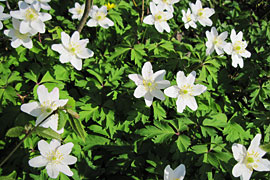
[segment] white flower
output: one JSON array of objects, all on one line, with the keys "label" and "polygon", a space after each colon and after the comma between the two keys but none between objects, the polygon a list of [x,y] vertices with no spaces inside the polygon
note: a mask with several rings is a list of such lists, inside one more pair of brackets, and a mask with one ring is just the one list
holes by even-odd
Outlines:
[{"label": "white flower", "polygon": [[212,26],[211,31],[212,32],[206,31],[206,35],[208,40],[206,43],[206,47],[207,47],[206,51],[206,55],[209,55],[215,50],[218,55],[224,54],[223,53],[223,48],[224,48],[226,44],[225,39],[227,38],[228,34],[227,30],[219,35],[215,27],[213,27]]},{"label": "white flower", "polygon": [[240,31],[237,35],[234,29],[232,29],[230,37],[232,42],[233,43],[227,43],[224,48],[224,50],[227,54],[232,55],[232,66],[236,68],[239,63],[240,68],[243,68],[244,63],[242,57],[248,58],[252,55],[251,54],[250,52],[246,50],[247,45],[246,41],[242,41],[243,35],[244,34]]},{"label": "white flower", "polygon": [[4,7],[0,5],[0,31],[3,27],[3,25],[1,21],[4,20],[8,19],[9,17],[10,19],[10,15],[8,14],[3,13],[4,9]]},{"label": "white flower", "polygon": [[76,1],[75,6],[76,7],[69,9],[69,12],[73,14],[72,17],[72,19],[76,19],[80,20],[82,17],[84,12],[85,6],[85,4],[82,5],[82,6],[78,3]]},{"label": "white flower", "polygon": [[107,7],[105,6],[100,7],[102,8],[98,8],[95,4],[90,11],[89,15],[91,18],[87,23],[86,25],[90,27],[95,27],[99,25],[104,28],[106,29],[111,26],[114,26],[114,22],[110,20],[110,19],[106,17],[107,13]]},{"label": "white flower", "polygon": [[172,12],[170,11],[166,11],[165,6],[161,4],[158,4],[156,7],[155,3],[151,2],[150,3],[150,10],[152,14],[145,17],[143,21],[146,24],[152,25],[154,24],[157,31],[161,33],[165,30],[165,31],[170,32],[170,28],[167,22],[167,20],[171,19],[173,16]]},{"label": "white flower", "polygon": [[40,126],[47,128],[50,128],[59,134],[62,134],[64,132],[64,128],[63,128],[59,130],[58,129],[58,124],[59,116],[57,113],[52,115],[44,121]]},{"label": "white flower", "polygon": [[73,176],[73,172],[70,169],[68,165],[71,165],[76,163],[77,159],[76,157],[69,155],[70,154],[73,147],[74,146],[72,142],[67,143],[63,145],[62,146],[58,140],[52,139],[49,145],[46,141],[40,140],[38,143],[38,148],[40,152],[41,155],[33,158],[28,161],[29,165],[33,167],[41,167],[46,166],[47,173],[50,178],[56,178],[59,174],[60,171],[68,176]]},{"label": "white flower", "polygon": [[20,29],[19,29],[22,34],[23,34],[33,31],[31,30],[36,30],[37,32],[44,33],[45,31],[45,26],[44,22],[49,20],[52,18],[50,14],[46,13],[42,13],[38,11],[40,11],[40,8],[37,2],[35,1],[33,4],[29,5],[26,3],[22,1],[19,1],[19,6],[20,10],[18,11],[11,11],[10,14],[13,18],[22,20],[20,24]]},{"label": "white flower", "polygon": [[[47,88],[43,85],[39,85],[41,86],[38,86],[37,91],[39,102],[32,102],[24,104],[21,107],[21,111],[22,111],[31,115],[37,117],[36,124],[37,125],[41,122],[52,113],[59,107],[61,107],[65,106],[69,99],[59,100],[59,89],[56,87],[49,93]],[[50,119],[54,119],[52,118],[50,117]]]},{"label": "white flower", "polygon": [[170,166],[171,165],[167,165],[165,169],[164,170],[164,180],[183,180],[186,172],[185,165],[181,164],[174,170],[172,170]]},{"label": "white flower", "polygon": [[198,20],[202,26],[212,26],[212,21],[208,18],[211,16],[215,13],[214,9],[210,8],[202,8],[202,5],[200,0],[197,0],[195,4],[191,3],[189,4],[192,11],[192,13],[195,17],[197,22],[197,20]]},{"label": "white flower", "polygon": [[162,100],[166,99],[163,93],[160,89],[164,89],[170,85],[170,82],[167,80],[163,80],[164,77],[166,72],[165,70],[160,70],[154,73],[153,74],[152,66],[150,62],[146,62],[143,66],[142,71],[142,76],[138,74],[132,74],[128,75],[129,78],[133,81],[134,81],[137,86],[137,87],[134,92],[134,97],[139,98],[144,97],[146,105],[151,107],[153,100],[154,96],[155,97],[161,100]]},{"label": "white flower", "polygon": [[51,1],[52,0],[25,0],[26,3],[31,4],[35,2],[37,2],[37,5],[40,6],[38,7],[43,9],[46,10],[50,10],[51,8],[49,4],[47,3]]},{"label": "white flower", "polygon": [[64,32],[61,33],[61,38],[62,44],[53,44],[52,47],[53,50],[56,51],[61,54],[60,57],[60,62],[63,63],[71,62],[72,66],[74,66],[77,70],[81,70],[82,68],[82,60],[80,59],[85,59],[93,56],[94,52],[87,48],[86,47],[86,46],[89,41],[88,39],[84,39],[80,40],[80,35],[78,31],[75,31],[71,37],[67,34]]},{"label": "white flower", "polygon": [[201,84],[194,85],[196,74],[196,73],[197,72],[193,71],[186,77],[184,73],[185,72],[179,71],[176,78],[177,86],[175,85],[168,88],[164,90],[165,95],[166,95],[173,98],[178,98],[176,102],[178,112],[182,113],[186,106],[187,106],[194,111],[198,108],[196,107],[198,107],[194,96],[197,96],[206,91],[207,87],[203,86],[205,85],[199,85]]},{"label": "white flower", "polygon": [[173,12],[174,11],[173,4],[177,3],[178,2],[180,1],[178,0],[154,0],[152,1],[156,4],[160,4],[165,7],[166,10]]},{"label": "white flower", "polygon": [[197,26],[195,23],[196,19],[195,21],[195,18],[193,14],[192,15],[190,10],[189,7],[186,13],[183,9],[182,12],[183,16],[182,19],[185,24],[185,28],[188,29],[190,25],[192,28],[196,28]]},{"label": "white flower", "polygon": [[259,147],[261,138],[261,134],[257,134],[251,142],[251,143],[247,151],[246,152],[246,148],[243,145],[235,143],[233,144],[232,149],[233,154],[234,158],[238,163],[233,167],[232,173],[234,177],[240,177],[241,180],[249,180],[252,174],[253,170],[260,171],[270,171],[270,161],[262,158],[266,153],[266,152]]},{"label": "white flower", "polygon": [[13,28],[4,31],[4,33],[5,35],[10,37],[12,38],[11,41],[11,46],[14,48],[20,47],[18,46],[22,45],[27,48],[30,49],[33,47],[32,40],[33,39],[29,38],[37,33],[36,31],[32,31],[28,33],[24,34],[20,33],[19,29],[20,25],[20,21],[16,19],[12,18]]}]

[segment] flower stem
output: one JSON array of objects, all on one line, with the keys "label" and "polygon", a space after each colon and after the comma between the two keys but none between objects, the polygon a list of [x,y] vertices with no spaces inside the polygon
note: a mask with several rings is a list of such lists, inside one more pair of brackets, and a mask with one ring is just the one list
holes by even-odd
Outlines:
[{"label": "flower stem", "polygon": [[5,159],[1,162],[0,167],[4,164],[5,164],[5,163],[15,152],[17,150],[27,137],[29,137],[32,133],[33,132],[35,131],[37,127],[47,119],[53,115],[56,111],[55,111],[52,113],[46,118],[38,124],[24,136],[24,137],[17,145],[9,154]]},{"label": "flower stem", "polygon": [[85,5],[84,13],[83,14],[82,19],[81,19],[77,28],[77,30],[80,34],[83,28],[86,23],[90,10],[94,1],[95,0],[86,0]]},{"label": "flower stem", "polygon": [[141,24],[143,22],[144,16],[144,0],[142,0],[142,9],[141,20]]}]

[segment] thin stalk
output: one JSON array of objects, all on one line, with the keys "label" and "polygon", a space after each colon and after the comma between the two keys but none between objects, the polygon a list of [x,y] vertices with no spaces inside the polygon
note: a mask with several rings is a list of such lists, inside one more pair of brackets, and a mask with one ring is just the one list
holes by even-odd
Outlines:
[{"label": "thin stalk", "polygon": [[86,23],[90,10],[93,4],[94,0],[86,0],[85,5],[84,13],[81,20],[80,21],[78,26],[77,29],[77,30],[80,34],[83,28]]},{"label": "thin stalk", "polygon": [[144,0],[142,0],[142,9],[141,22],[142,24],[144,17]]},{"label": "thin stalk", "polygon": [[32,132],[34,132],[38,126],[42,123],[47,119],[52,116],[55,112],[54,110],[54,112],[50,114],[50,115],[38,124],[33,129],[28,132],[29,133],[24,136],[24,137],[17,145],[9,154],[5,159],[1,162],[0,167],[4,164],[5,164],[7,160],[11,157],[20,146],[24,141],[24,140],[32,134]]}]

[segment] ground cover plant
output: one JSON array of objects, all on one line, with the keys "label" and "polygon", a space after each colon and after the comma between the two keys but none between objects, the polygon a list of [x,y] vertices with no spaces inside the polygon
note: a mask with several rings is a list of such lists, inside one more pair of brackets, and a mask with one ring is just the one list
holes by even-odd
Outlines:
[{"label": "ground cover plant", "polygon": [[133,179],[138,180],[151,179],[207,179],[212,180],[235,179],[270,179],[270,121],[270,4],[268,0],[226,0],[222,1],[206,0],[141,0],[99,0],[71,0],[67,1],[47,0],[28,0],[22,1],[0,0],[0,31],[1,35],[0,70],[0,180],[21,179],[58,179],[62,180],[71,179]]}]

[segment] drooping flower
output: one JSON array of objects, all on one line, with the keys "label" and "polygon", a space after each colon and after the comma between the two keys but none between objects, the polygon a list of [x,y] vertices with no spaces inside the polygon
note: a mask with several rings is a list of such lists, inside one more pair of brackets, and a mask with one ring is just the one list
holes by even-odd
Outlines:
[{"label": "drooping flower", "polygon": [[51,8],[49,4],[47,3],[51,1],[52,0],[25,0],[26,3],[31,4],[35,2],[37,2],[37,4],[39,7],[40,8],[46,10],[50,10]]},{"label": "drooping flower", "polygon": [[19,6],[20,10],[16,11],[11,11],[10,14],[13,18],[22,20],[20,24],[20,29],[19,27],[20,33],[25,34],[34,30],[41,33],[45,33],[45,26],[44,22],[49,20],[53,17],[51,15],[47,13],[42,13],[38,11],[40,11],[40,7],[36,0],[33,4],[29,5],[26,3],[22,1],[19,1]]},{"label": "drooping flower", "polygon": [[134,81],[137,86],[137,87],[134,92],[134,97],[139,98],[144,97],[146,105],[151,107],[153,100],[154,96],[155,97],[161,100],[162,100],[166,99],[163,93],[160,89],[164,89],[170,85],[170,82],[167,80],[163,80],[164,77],[166,72],[165,70],[160,70],[154,73],[153,74],[152,66],[150,62],[146,62],[143,66],[142,71],[142,76],[139,74],[132,74],[128,75],[129,78],[133,81]]},{"label": "drooping flower", "polygon": [[114,22],[110,20],[110,19],[106,17],[107,15],[107,7],[105,6],[100,7],[102,8],[98,8],[95,4],[90,11],[89,15],[91,18],[87,23],[86,25],[90,27],[95,27],[99,25],[104,28],[106,29],[110,27],[110,26],[114,26]]},{"label": "drooping flower", "polygon": [[10,15],[5,13],[3,13],[4,9],[4,7],[0,5],[0,31],[3,27],[3,25],[1,21],[5,20],[10,18]]},{"label": "drooping flower", "polygon": [[93,56],[95,54],[90,49],[86,48],[87,45],[89,41],[88,39],[84,39],[80,40],[80,35],[78,31],[75,31],[71,37],[67,34],[64,32],[61,33],[61,38],[62,44],[53,44],[52,46],[52,50],[56,51],[61,54],[60,57],[60,62],[63,63],[71,62],[72,66],[76,67],[75,68],[75,69],[80,70],[82,69],[82,59],[85,59]]},{"label": "drooping flower", "polygon": [[114,3],[109,3],[109,2],[106,4],[104,5],[106,6],[108,11],[111,9],[116,7]]},{"label": "drooping flower", "polygon": [[165,7],[164,8],[168,11],[174,12],[173,4],[177,3],[178,2],[180,1],[178,0],[153,0],[153,2],[157,4],[162,4],[160,5]]},{"label": "drooping flower", "polygon": [[80,20],[82,17],[84,12],[85,6],[85,4],[82,5],[82,6],[78,3],[76,1],[75,6],[76,7],[69,9],[69,12],[73,14],[72,17],[72,19],[76,19]]},{"label": "drooping flower", "polygon": [[193,71],[186,77],[183,71],[179,71],[176,76],[177,87],[176,85],[166,88],[164,92],[168,97],[177,98],[178,98],[176,102],[178,112],[182,113],[186,106],[187,106],[194,111],[198,108],[196,101],[194,96],[197,96],[206,91],[207,87],[203,86],[205,85],[199,85],[201,84],[194,85],[196,75],[196,71]]},{"label": "drooping flower", "polygon": [[213,15],[215,13],[214,9],[210,8],[202,8],[202,5],[200,0],[197,0],[195,4],[191,3],[189,4],[192,11],[192,13],[195,17],[196,21],[199,21],[202,26],[212,26],[212,22],[210,18],[209,17]]},{"label": "drooping flower", "polygon": [[154,2],[150,2],[150,10],[152,14],[147,16],[143,19],[143,22],[146,24],[152,25],[154,24],[157,31],[161,33],[163,33],[164,30],[168,32],[170,32],[170,28],[167,22],[167,20],[171,19],[173,16],[172,12],[170,11],[166,11],[165,6],[161,4],[155,5],[155,3]]},{"label": "drooping flower", "polygon": [[206,48],[207,46],[206,53],[208,55],[209,55],[215,50],[218,55],[220,55],[224,53],[223,48],[224,48],[226,44],[225,39],[227,38],[228,34],[228,32],[227,31],[223,32],[219,35],[215,27],[213,27],[212,26],[211,31],[212,32],[206,31],[206,35],[208,40],[206,43]]},{"label": "drooping flower", "polygon": [[270,171],[270,161],[262,158],[266,153],[266,152],[259,147],[261,138],[261,134],[257,134],[251,142],[251,143],[247,151],[245,147],[241,144],[234,143],[232,147],[232,150],[234,158],[238,163],[233,167],[232,173],[234,177],[240,177],[241,180],[249,180],[252,174],[253,170],[260,171]]},{"label": "drooping flower", "polygon": [[164,170],[164,180],[183,180],[186,172],[185,165],[181,164],[174,170],[172,170],[170,166],[171,165],[167,165],[165,169]]},{"label": "drooping flower", "polygon": [[[59,89],[56,87],[49,93],[47,88],[43,85],[39,85],[37,89],[37,93],[39,101],[40,102],[34,102],[26,103],[21,106],[21,111],[22,111],[31,115],[35,117],[37,117],[36,124],[36,125],[40,124],[43,120],[51,114],[57,109],[60,107],[61,107],[65,106],[68,101],[68,99],[59,100]],[[46,121],[50,119],[53,120],[53,119],[51,116],[50,118],[46,120]],[[43,124],[39,125],[42,126],[42,125]]]},{"label": "drooping flower", "polygon": [[69,155],[70,154],[73,147],[74,146],[72,142],[67,143],[63,145],[61,145],[59,141],[54,139],[52,139],[49,145],[45,140],[40,140],[38,143],[38,148],[40,152],[41,155],[33,158],[29,160],[28,164],[32,167],[41,167],[46,166],[47,173],[50,178],[56,178],[59,174],[60,171],[68,176],[73,176],[73,172],[70,169],[68,165],[71,165],[76,163],[77,159],[76,157]]},{"label": "drooping flower", "polygon": [[190,26],[193,28],[197,28],[197,24],[196,26],[195,21],[196,21],[194,15],[190,13],[192,12],[190,10],[189,7],[186,13],[183,9],[182,12],[183,16],[182,19],[185,24],[184,25],[187,30]]},{"label": "drooping flower", "polygon": [[16,19],[12,18],[13,28],[4,31],[4,33],[5,35],[12,38],[11,41],[11,46],[14,48],[16,48],[22,45],[26,48],[31,49],[33,46],[31,36],[35,35],[37,32],[33,30],[31,32],[24,34],[20,33],[19,29],[20,25],[20,21]]},{"label": "drooping flower", "polygon": [[246,41],[242,41],[243,35],[242,31],[240,31],[237,35],[234,29],[232,29],[231,33],[230,38],[232,42],[233,43],[227,43],[224,48],[224,50],[227,54],[232,55],[232,66],[236,68],[239,63],[240,68],[243,68],[244,64],[242,56],[243,57],[248,58],[252,55],[251,54],[250,52],[246,50],[247,44],[247,42]]}]

